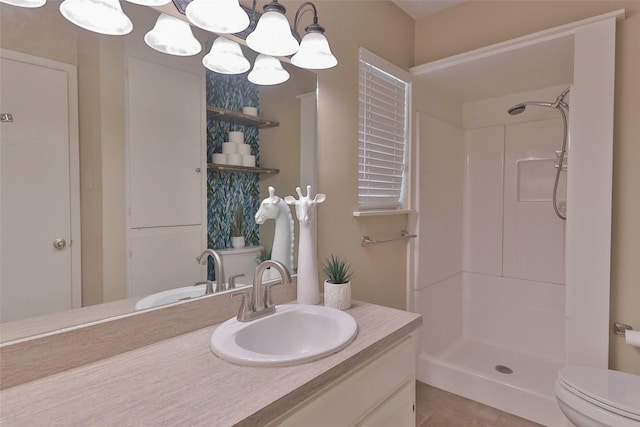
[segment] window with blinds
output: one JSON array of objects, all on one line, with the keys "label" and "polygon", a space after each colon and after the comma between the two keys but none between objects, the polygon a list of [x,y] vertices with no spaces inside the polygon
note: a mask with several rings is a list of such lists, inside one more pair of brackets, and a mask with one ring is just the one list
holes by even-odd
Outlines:
[{"label": "window with blinds", "polygon": [[402,209],[406,204],[407,183],[409,174],[408,167],[409,122],[410,80],[409,74],[361,47],[359,66],[359,103],[358,210],[385,210]]}]

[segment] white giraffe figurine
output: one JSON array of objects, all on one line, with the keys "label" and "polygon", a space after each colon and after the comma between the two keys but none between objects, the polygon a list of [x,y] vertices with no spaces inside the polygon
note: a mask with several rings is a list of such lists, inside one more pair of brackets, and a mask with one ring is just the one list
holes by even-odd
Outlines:
[{"label": "white giraffe figurine", "polygon": [[268,186],[269,196],[262,201],[259,209],[255,215],[255,220],[257,224],[262,224],[269,219],[275,219],[275,227],[271,258],[282,263],[292,274],[293,272],[294,227],[293,218],[289,207],[281,197],[275,195],[275,187]]},{"label": "white giraffe figurine", "polygon": [[319,304],[320,298],[317,259],[317,251],[316,244],[313,240],[311,224],[315,221],[315,216],[316,204],[324,202],[326,198],[325,194],[318,194],[313,198],[311,198],[311,186],[307,185],[307,195],[303,197],[300,187],[295,188],[299,198],[297,201],[293,196],[286,196],[284,200],[289,205],[295,205],[296,215],[300,225],[299,236],[297,282],[297,302],[301,304]]}]

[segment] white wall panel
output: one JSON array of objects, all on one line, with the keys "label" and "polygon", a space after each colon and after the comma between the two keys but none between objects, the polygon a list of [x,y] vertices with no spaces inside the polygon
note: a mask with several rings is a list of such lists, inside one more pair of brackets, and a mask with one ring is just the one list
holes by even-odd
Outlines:
[{"label": "white wall panel", "polygon": [[608,346],[611,327],[609,315],[611,247],[611,212],[613,153],[613,126],[616,18],[612,17],[605,21],[578,28],[575,33],[575,67],[570,118],[570,166],[568,171],[567,240],[567,277],[568,363],[573,364],[608,367]]},{"label": "white wall panel", "polygon": [[423,315],[423,325],[420,330],[421,335],[420,340],[422,351],[434,356],[438,356],[463,336],[463,306],[462,302],[463,276],[459,273],[440,282],[419,290],[415,292],[416,309],[415,311]]},{"label": "white wall panel", "polygon": [[419,154],[420,174],[418,186],[419,190],[419,233],[422,237],[419,242],[420,263],[418,276],[421,282],[416,284],[417,288],[438,282],[460,272],[462,268],[462,257],[463,165],[463,131],[451,125],[421,113],[419,134],[420,140]]},{"label": "white wall panel", "polygon": [[[504,243],[503,276],[536,281],[564,284],[564,262],[565,222],[554,214],[552,199],[556,171],[554,150],[560,150],[563,136],[563,126],[562,119],[555,119],[510,125],[506,127],[504,189]],[[565,202],[566,172],[561,172],[561,180],[559,186],[559,201]],[[531,109],[545,108],[530,106]],[[572,160],[568,160],[571,167]]]},{"label": "white wall panel", "polygon": [[564,286],[555,284],[469,273],[464,273],[463,284],[463,294],[464,332],[465,338],[501,347],[513,349],[534,356],[560,361],[564,360],[565,333],[564,328]]},{"label": "white wall panel", "polygon": [[464,216],[464,271],[474,272],[502,276],[502,256],[503,176],[504,131],[502,126],[465,131],[465,154],[466,160],[465,181]]}]

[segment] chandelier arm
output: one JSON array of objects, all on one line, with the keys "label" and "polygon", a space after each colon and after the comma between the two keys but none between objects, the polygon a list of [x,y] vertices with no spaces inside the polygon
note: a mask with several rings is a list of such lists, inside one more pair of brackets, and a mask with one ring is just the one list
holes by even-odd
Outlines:
[{"label": "chandelier arm", "polygon": [[253,0],[252,7],[252,14],[250,20],[250,27],[253,26],[255,27],[256,23],[256,14],[257,0]]},{"label": "chandelier arm", "polygon": [[307,6],[311,6],[313,13],[313,23],[316,24],[318,20],[317,15],[317,11],[315,5],[311,2],[305,2],[301,4],[296,12],[294,20],[294,35],[300,40],[300,36],[298,30],[297,31],[299,21],[302,16],[305,12],[309,10],[304,8]]}]

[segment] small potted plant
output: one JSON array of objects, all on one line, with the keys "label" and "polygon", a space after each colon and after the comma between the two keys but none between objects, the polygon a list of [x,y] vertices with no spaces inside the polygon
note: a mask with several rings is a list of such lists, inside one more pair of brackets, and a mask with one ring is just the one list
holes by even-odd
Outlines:
[{"label": "small potted plant", "polygon": [[256,262],[258,265],[265,261],[270,260],[271,258],[271,252],[272,251],[267,248],[263,248],[256,256],[255,258]]},{"label": "small potted plant", "polygon": [[235,248],[241,248],[245,246],[245,239],[244,235],[245,231],[243,209],[242,205],[237,205],[233,210],[232,216],[232,220],[230,230],[232,245]]},{"label": "small potted plant", "polygon": [[326,277],[324,284],[324,305],[330,307],[344,310],[351,307],[351,279],[355,273],[350,271],[350,264],[346,262],[343,258],[337,257],[332,254],[329,259],[326,259],[322,267],[322,270]]}]

